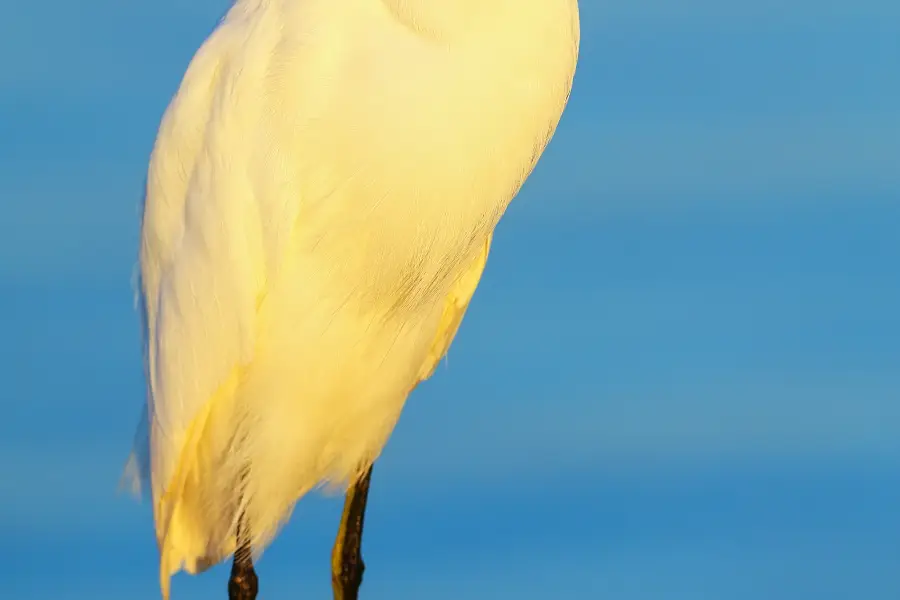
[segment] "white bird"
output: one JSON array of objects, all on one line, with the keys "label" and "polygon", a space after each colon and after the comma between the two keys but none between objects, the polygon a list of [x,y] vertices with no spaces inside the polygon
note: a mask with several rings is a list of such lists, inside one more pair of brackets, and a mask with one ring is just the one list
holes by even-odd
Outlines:
[{"label": "white bird", "polygon": [[359,539],[371,466],[391,434],[408,394],[432,372],[449,347],[484,269],[494,228],[550,140],[570,95],[580,40],[577,0],[237,0],[195,55],[162,120],[149,165],[141,228],[139,288],[148,386],[145,417],[126,474],[152,494],[163,598],[170,597],[170,577],[181,570],[194,574],[235,555],[229,590],[232,598],[255,598],[258,583],[251,564],[287,520],[298,499],[319,485],[349,485],[344,515],[332,558],[335,597],[355,599],[361,578]]}]

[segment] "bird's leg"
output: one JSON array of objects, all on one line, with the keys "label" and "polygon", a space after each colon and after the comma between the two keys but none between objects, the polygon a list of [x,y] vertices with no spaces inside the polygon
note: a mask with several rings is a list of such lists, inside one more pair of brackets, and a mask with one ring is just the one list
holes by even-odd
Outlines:
[{"label": "bird's leg", "polygon": [[237,548],[235,552],[231,574],[228,585],[229,600],[255,600],[258,592],[258,578],[253,567],[250,537],[247,531],[246,521],[242,515],[238,522],[237,529]]},{"label": "bird's leg", "polygon": [[340,526],[332,553],[332,583],[334,600],[357,600],[365,566],[361,554],[361,544],[366,506],[372,470],[371,465],[348,490],[345,500]]}]

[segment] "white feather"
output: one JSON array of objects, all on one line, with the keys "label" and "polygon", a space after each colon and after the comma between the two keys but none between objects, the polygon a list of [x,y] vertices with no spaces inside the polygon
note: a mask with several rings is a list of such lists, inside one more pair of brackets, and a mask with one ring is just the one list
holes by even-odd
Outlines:
[{"label": "white feather", "polygon": [[391,432],[409,392],[430,373],[449,347],[484,268],[493,229],[551,137],[568,98],[578,52],[578,18],[576,0],[239,0],[196,54],[163,119],[149,167],[140,249],[140,301],[144,320],[148,387],[147,418],[126,475],[149,480],[161,558],[161,586],[167,599],[170,575],[182,569],[195,574],[234,552],[236,519],[243,510],[258,555],[287,519],[297,499],[318,485],[347,483],[377,457]]}]

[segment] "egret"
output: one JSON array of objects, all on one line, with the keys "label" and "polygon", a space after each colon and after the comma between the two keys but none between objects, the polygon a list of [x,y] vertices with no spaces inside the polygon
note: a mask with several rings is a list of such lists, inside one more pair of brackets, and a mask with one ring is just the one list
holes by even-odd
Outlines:
[{"label": "egret", "polygon": [[325,484],[348,490],[332,558],[332,591],[339,600],[356,599],[362,576],[361,536],[371,469],[392,431],[409,393],[431,374],[450,346],[484,269],[495,226],[542,154],[568,102],[578,57],[580,34],[577,0],[236,0],[192,59],[162,119],[149,162],[141,223],[138,289],[147,384],[146,409],[125,475],[151,495],[163,598],[169,600],[171,575],[183,570],[193,575],[234,556],[228,589],[231,600],[255,599],[259,583],[253,565],[306,493]]}]

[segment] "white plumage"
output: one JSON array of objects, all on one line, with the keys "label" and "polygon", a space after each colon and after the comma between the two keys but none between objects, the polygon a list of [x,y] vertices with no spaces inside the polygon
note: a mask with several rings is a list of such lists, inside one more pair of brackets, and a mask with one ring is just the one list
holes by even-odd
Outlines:
[{"label": "white plumage", "polygon": [[161,586],[168,598],[169,577],[182,568],[195,574],[235,552],[237,517],[243,510],[257,554],[272,539],[300,497],[319,484],[348,482],[378,457],[412,388],[429,376],[450,345],[484,268],[493,229],[552,135],[569,95],[578,52],[579,32],[576,0],[238,0],[198,51],[164,117],[150,161],[141,234],[140,290],[144,321],[148,388],[146,436],[136,444],[130,474],[150,483],[161,562]]}]

